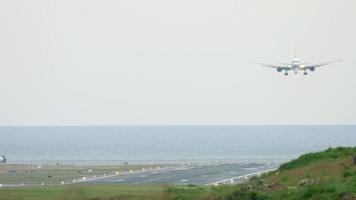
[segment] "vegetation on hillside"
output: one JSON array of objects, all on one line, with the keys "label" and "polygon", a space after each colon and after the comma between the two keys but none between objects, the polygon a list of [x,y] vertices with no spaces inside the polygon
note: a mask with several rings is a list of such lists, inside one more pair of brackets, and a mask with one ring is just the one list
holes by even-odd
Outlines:
[{"label": "vegetation on hillside", "polygon": [[301,156],[297,159],[281,165],[279,169],[282,170],[294,169],[300,167],[301,167],[320,160],[330,160],[332,161],[339,158],[344,158],[350,156],[356,155],[356,146],[355,148],[349,147],[339,147],[337,148],[330,148],[325,151],[313,153],[309,153]]},{"label": "vegetation on hillside", "polygon": [[336,199],[347,200],[356,199],[356,167],[353,162],[353,158],[356,154],[356,147],[340,147],[338,148],[330,148],[321,152],[305,154],[301,156],[297,159],[281,165],[279,169],[275,171],[260,177],[255,177],[251,179],[246,183],[238,185],[216,187],[211,189],[203,200],[258,200],[291,199],[295,200],[299,199],[332,200]]}]

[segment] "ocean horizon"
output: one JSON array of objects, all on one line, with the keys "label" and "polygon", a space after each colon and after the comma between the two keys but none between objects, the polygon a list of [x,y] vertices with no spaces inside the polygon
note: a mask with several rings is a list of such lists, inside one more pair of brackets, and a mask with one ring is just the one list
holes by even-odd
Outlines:
[{"label": "ocean horizon", "polygon": [[293,159],[305,153],[322,150],[331,147],[356,145],[356,125],[207,125],[190,125],[186,126],[172,125],[158,126],[154,125],[150,126],[143,126],[0,126],[0,154],[6,155],[9,163],[23,162],[58,161],[145,161],[178,161],[183,160],[210,161],[229,160],[233,161],[264,160],[277,161]]}]

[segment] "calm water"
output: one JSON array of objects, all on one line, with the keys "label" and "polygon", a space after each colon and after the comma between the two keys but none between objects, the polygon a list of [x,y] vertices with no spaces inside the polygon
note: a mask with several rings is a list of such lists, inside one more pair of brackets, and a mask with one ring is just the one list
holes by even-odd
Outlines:
[{"label": "calm water", "polygon": [[9,160],[37,161],[42,160],[205,160],[226,159],[230,160],[249,159],[291,159],[303,153],[325,149],[331,146],[356,146],[356,126],[116,126],[106,127],[0,127],[0,152],[6,155]]}]

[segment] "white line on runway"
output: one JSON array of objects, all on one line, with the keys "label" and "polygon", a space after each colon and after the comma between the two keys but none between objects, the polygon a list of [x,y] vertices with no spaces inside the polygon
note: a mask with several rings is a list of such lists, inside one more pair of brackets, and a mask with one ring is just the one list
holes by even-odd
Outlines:
[{"label": "white line on runway", "polygon": [[158,181],[164,178],[168,178],[177,177],[177,175],[175,174],[171,175],[163,176],[156,178],[151,179],[135,182],[131,184],[139,184],[153,182]]}]

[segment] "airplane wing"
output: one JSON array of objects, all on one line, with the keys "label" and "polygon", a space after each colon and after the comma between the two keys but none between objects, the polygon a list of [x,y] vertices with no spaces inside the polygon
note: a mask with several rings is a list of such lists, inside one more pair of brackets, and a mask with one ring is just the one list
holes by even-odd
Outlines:
[{"label": "airplane wing", "polygon": [[322,67],[323,66],[332,64],[338,62],[342,61],[340,60],[337,60],[333,61],[320,63],[308,64],[303,64],[301,65],[303,69],[313,69],[318,67]]},{"label": "airplane wing", "polygon": [[290,69],[289,64],[285,63],[275,64],[267,64],[261,63],[251,62],[251,63],[259,65],[264,67],[275,68],[275,69],[288,70]]}]

